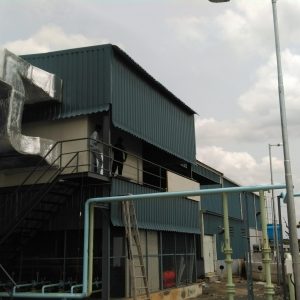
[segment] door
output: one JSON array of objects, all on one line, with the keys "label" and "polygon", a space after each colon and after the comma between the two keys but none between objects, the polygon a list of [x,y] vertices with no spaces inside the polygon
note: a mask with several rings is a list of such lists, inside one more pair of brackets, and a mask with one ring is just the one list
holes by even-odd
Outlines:
[{"label": "door", "polygon": [[214,263],[215,260],[214,255],[214,237],[212,236],[205,235],[204,238],[203,252],[204,262],[204,270],[205,274],[215,272]]}]

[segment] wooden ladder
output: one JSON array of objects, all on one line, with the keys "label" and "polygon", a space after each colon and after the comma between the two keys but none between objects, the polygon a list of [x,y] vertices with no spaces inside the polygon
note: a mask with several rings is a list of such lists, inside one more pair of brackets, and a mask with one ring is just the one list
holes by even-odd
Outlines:
[{"label": "wooden ladder", "polygon": [[150,300],[150,296],[147,277],[142,252],[139,233],[136,216],[135,209],[133,201],[123,201],[122,204],[123,219],[126,235],[127,247],[129,263],[129,268],[131,280],[131,286],[133,299],[136,300],[138,296],[142,299],[148,299]]}]

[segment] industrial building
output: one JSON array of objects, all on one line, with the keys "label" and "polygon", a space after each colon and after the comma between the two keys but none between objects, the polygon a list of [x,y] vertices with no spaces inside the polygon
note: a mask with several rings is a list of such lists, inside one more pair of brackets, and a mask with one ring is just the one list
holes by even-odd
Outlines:
[{"label": "industrial building", "polygon": [[[30,155],[13,150],[0,150],[0,206],[0,263],[3,268],[1,274],[0,292],[9,289],[12,281],[24,285],[22,291],[38,290],[47,284],[51,293],[80,289],[82,281],[84,204],[88,198],[212,188],[238,186],[214,169],[196,160],[194,118],[195,112],[151,76],[119,47],[110,44],[41,54],[26,55],[21,58],[31,65],[51,73],[62,80],[61,101],[25,102],[20,123],[23,134],[29,137],[37,137],[53,142],[42,155]],[[179,197],[168,199],[148,199],[135,202],[135,210],[150,293],[154,294],[166,290],[170,292],[181,290],[181,298],[195,297],[202,292],[198,280],[206,275],[222,271],[224,266],[222,224],[222,204],[220,195],[213,196]],[[95,209],[93,267],[93,297],[103,299],[132,297],[132,284],[122,209],[122,203],[98,205]],[[231,195],[229,203],[231,234],[235,272],[240,272],[247,248],[247,236],[251,241],[251,248],[259,244],[260,231],[258,197],[251,193]],[[24,93],[29,100],[31,94],[31,85]],[[1,108],[3,116],[5,112],[2,104]]]}]

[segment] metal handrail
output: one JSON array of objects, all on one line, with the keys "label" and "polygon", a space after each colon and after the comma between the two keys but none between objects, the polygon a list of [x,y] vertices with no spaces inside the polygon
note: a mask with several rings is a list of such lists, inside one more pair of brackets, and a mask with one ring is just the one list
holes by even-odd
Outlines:
[{"label": "metal handrail", "polygon": [[[34,168],[25,178],[19,186],[20,187],[24,185],[25,185],[25,184],[30,177],[35,173],[40,166],[45,160],[48,156],[55,148],[60,142],[56,142],[48,151],[45,155],[46,156],[42,157]],[[18,189],[17,190],[18,192]]]},{"label": "metal handrail", "polygon": [[8,278],[13,284],[15,287],[17,285],[15,281],[13,279],[5,269],[2,265],[1,263],[0,266],[1,269]]},{"label": "metal handrail", "polygon": [[[13,221],[6,232],[1,238],[0,241],[0,245],[9,237],[14,230],[26,217],[32,210],[32,209],[38,205],[51,189],[54,185],[56,181],[52,181],[51,184],[46,186],[46,189],[42,189],[41,193],[36,194],[27,206],[23,208],[22,215],[19,215],[17,221],[13,220]],[[57,175],[57,176],[61,174],[69,165],[73,160],[74,158],[78,156],[78,153],[75,153],[74,155],[69,161],[63,168],[60,168],[60,172]]]}]

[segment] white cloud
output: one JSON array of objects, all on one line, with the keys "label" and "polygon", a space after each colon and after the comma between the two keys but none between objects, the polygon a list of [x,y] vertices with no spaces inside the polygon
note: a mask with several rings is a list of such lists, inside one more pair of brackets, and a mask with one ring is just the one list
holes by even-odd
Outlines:
[{"label": "white cloud", "polygon": [[[223,147],[209,146],[201,147],[197,146],[197,158],[201,161],[213,167],[223,173],[227,177],[235,181],[240,184],[245,185],[268,184],[270,183],[269,157],[263,157],[259,162],[252,156],[246,152],[234,152],[226,151]],[[272,161],[274,173],[283,173],[283,161],[274,156],[273,157]]]},{"label": "white cloud", "polygon": [[[239,118],[223,120],[217,120],[213,118],[204,119],[196,118],[196,129],[197,139],[204,145],[223,145],[226,143],[231,143],[235,145],[242,142],[257,142],[277,140],[279,143],[281,139],[280,117],[279,108],[277,76],[276,61],[274,54],[266,63],[259,68],[256,74],[255,82],[238,98],[237,103],[240,108]],[[285,99],[289,133],[292,138],[298,138],[300,135],[299,125],[300,127],[300,88],[300,55],[295,54],[288,50],[285,50],[282,55],[284,70]]]},{"label": "white cloud", "polygon": [[[266,64],[261,67],[258,71],[256,81],[244,94],[240,96],[238,103],[245,114],[252,117],[257,115],[257,120],[264,119],[264,123],[274,124],[278,123],[279,117],[279,107],[278,92],[277,75],[275,54],[273,55]],[[282,65],[284,66],[284,70],[283,74],[284,78],[286,111],[287,111],[289,126],[300,126],[300,121],[299,117],[300,113],[300,88],[299,90],[300,82],[300,55],[292,53],[290,50],[285,50],[282,54]]]},{"label": "white cloud", "polygon": [[205,39],[205,34],[203,28],[207,23],[207,19],[203,17],[189,16],[184,16],[182,17],[176,17],[167,19],[167,24],[171,29],[171,30],[175,32],[176,37],[182,42],[199,42],[199,41],[203,42]]},{"label": "white cloud", "polygon": [[22,39],[8,42],[3,45],[3,47],[7,48],[11,51],[17,54],[23,54],[45,52],[64,49],[95,45],[98,44],[108,43],[108,40],[104,39],[87,37],[81,34],[68,34],[61,28],[57,26],[53,25],[45,25],[30,37],[26,39]]},{"label": "white cloud", "polygon": [[[225,41],[230,43],[232,49],[238,54],[245,57],[252,55],[256,56],[259,55],[267,56],[274,48],[274,33],[271,1],[251,0],[253,1],[243,0],[239,0],[222,14],[219,15],[216,19],[220,32],[220,37]],[[278,3],[278,15],[281,41],[283,46],[290,43],[299,45],[299,38],[300,30],[297,24],[300,11],[300,4],[298,1],[290,0],[286,0],[286,1]]]}]

